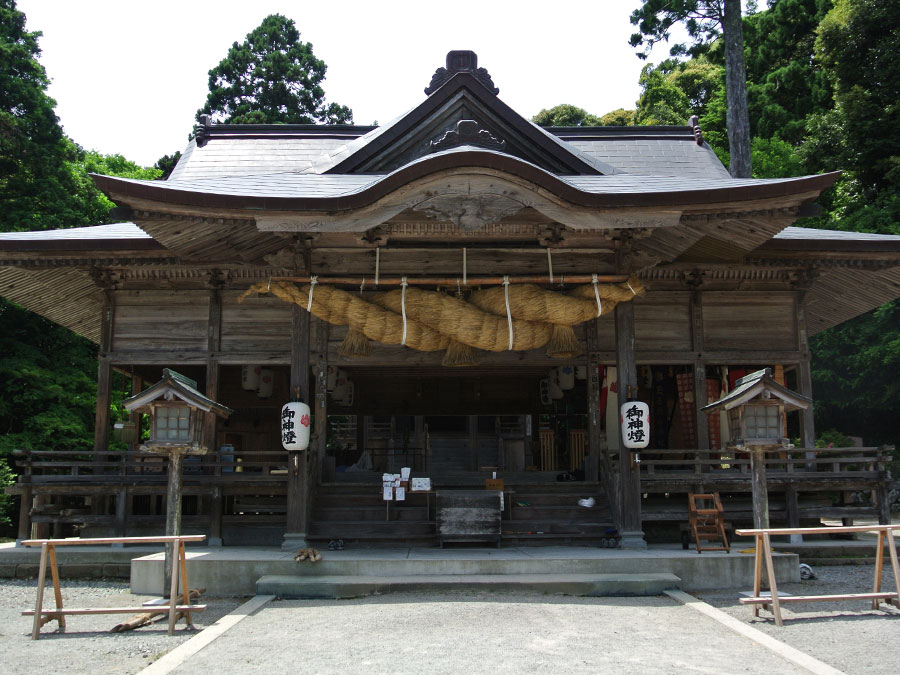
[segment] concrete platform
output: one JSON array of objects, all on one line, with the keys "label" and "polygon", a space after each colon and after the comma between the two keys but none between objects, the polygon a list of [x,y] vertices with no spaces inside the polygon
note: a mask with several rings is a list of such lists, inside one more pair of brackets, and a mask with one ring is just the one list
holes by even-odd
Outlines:
[{"label": "concrete platform", "polygon": [[[162,546],[141,545],[115,548],[111,546],[57,547],[57,559],[61,578],[129,578],[132,559],[161,551]],[[0,544],[0,578],[33,578],[37,576],[40,558],[40,547],[30,547],[16,546],[14,542]]]},{"label": "concrete platform", "polygon": [[[752,586],[753,555],[737,553],[683,551],[678,544],[649,546],[645,551],[580,547],[549,547],[425,549],[419,548],[324,550],[321,563],[295,562],[292,553],[273,548],[200,548],[187,550],[189,579],[191,587],[205,587],[210,595],[249,595],[257,593],[257,580],[269,576],[289,577],[310,580],[325,577],[342,577],[348,580],[370,577],[404,578],[426,576],[472,577],[490,575],[636,575],[669,574],[680,578],[684,590],[748,589]],[[163,554],[157,553],[133,559],[131,570],[131,590],[136,593],[160,593],[163,585]],[[796,554],[776,554],[774,559],[778,583],[799,581],[799,562]]]},{"label": "concrete platform", "polygon": [[385,593],[474,589],[502,592],[533,592],[591,597],[620,596],[652,596],[680,587],[681,580],[673,574],[658,573],[654,574],[502,574],[480,575],[420,575],[407,577],[371,576],[349,576],[269,575],[261,578],[256,582],[257,595],[274,595],[284,598],[317,599],[344,599]]}]

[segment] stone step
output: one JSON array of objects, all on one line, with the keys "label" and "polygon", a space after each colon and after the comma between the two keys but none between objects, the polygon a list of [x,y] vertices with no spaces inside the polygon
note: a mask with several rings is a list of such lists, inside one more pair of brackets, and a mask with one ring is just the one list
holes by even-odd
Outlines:
[{"label": "stone step", "polygon": [[596,597],[613,596],[641,596],[660,595],[664,590],[680,588],[681,578],[669,573],[646,573],[642,574],[522,574],[454,575],[378,576],[307,576],[267,575],[256,580],[256,594],[274,595],[285,598],[320,599],[338,599],[408,591],[480,590],[495,592],[534,592]]}]

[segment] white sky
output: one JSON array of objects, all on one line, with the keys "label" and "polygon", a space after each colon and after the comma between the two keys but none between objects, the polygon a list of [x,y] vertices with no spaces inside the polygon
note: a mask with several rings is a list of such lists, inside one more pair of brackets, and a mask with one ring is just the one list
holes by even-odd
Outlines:
[{"label": "white sky", "polygon": [[[563,3],[495,0],[441,2],[392,0],[327,2],[256,0],[18,0],[17,7],[27,15],[26,29],[43,31],[41,61],[52,81],[49,90],[66,133],[81,146],[106,154],[119,153],[140,164],[152,165],[160,156],[184,149],[196,110],[204,103],[208,90],[208,71],[224,58],[233,41],[241,42],[268,14],[280,13],[294,20],[304,41],[312,43],[315,55],[329,66],[324,84],[327,100],[352,107],[356,124],[388,121],[421,102],[432,74],[451,49],[473,49],[500,89],[500,99],[528,118],[543,108],[569,102],[599,115],[621,107],[632,109],[640,91],[637,82],[642,64],[627,41],[634,30],[627,19],[640,0],[599,0]],[[654,55],[655,62],[666,57],[669,47],[660,46]]]}]

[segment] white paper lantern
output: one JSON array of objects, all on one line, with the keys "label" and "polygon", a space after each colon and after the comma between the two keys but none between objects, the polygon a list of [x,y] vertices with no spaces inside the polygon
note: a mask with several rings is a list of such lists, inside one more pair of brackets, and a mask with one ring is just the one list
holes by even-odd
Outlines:
[{"label": "white paper lantern", "polygon": [[261,367],[257,365],[244,365],[242,368],[242,379],[241,377],[242,388],[247,391],[254,391],[258,390],[260,381],[260,373]]},{"label": "white paper lantern", "polygon": [[308,405],[302,402],[289,402],[283,406],[281,414],[281,436],[284,449],[290,451],[306,450],[309,446],[310,432],[310,409]]},{"label": "white paper lantern", "polygon": [[650,429],[648,404],[640,401],[624,402],[620,407],[620,420],[625,448],[639,449],[648,447]]},{"label": "white paper lantern", "polygon": [[335,366],[327,366],[326,387],[327,391],[335,391],[336,383],[338,375],[338,368]]},{"label": "white paper lantern", "polygon": [[274,388],[274,373],[271,369],[261,368],[259,375],[259,386],[257,390],[257,394],[259,398],[268,398],[272,396]]},{"label": "white paper lantern", "polygon": [[549,391],[551,399],[558,400],[564,398],[564,391],[560,388],[558,379],[555,372],[549,379]]},{"label": "white paper lantern", "polygon": [[569,365],[565,365],[557,368],[559,383],[560,388],[564,391],[573,389],[575,385],[575,370],[573,366]]}]

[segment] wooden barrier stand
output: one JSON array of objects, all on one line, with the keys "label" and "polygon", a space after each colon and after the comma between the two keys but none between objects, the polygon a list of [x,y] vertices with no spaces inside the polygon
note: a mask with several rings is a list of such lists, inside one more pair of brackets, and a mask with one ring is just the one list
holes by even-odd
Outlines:
[{"label": "wooden barrier stand", "polygon": [[[777,626],[782,626],[781,603],[787,603],[863,599],[872,600],[872,609],[878,609],[881,600],[886,600],[900,609],[900,566],[892,534],[892,529],[900,529],[900,525],[875,525],[871,526],[842,526],[807,528],[761,529],[736,530],[735,535],[752,535],[756,538],[754,584],[753,597],[741,598],[740,603],[754,605],[754,616],[759,616],[759,607],[771,605]],[[876,531],[878,535],[873,589],[872,593],[797,596],[779,597],[775,578],[771,544],[771,535],[858,533]],[[881,591],[885,541],[891,543],[888,547],[895,583],[895,590],[891,592]],[[761,597],[761,573],[764,556],[771,594],[771,597]]]},{"label": "wooden barrier stand", "polygon": [[[39,639],[41,625],[55,619],[61,631],[66,629],[65,616],[79,614],[113,614],[124,613],[169,614],[168,635],[173,636],[177,612],[185,612],[187,625],[191,626],[191,612],[205,611],[206,605],[190,605],[185,549],[185,542],[197,542],[205,540],[206,535],[185,535],[181,536],[93,538],[81,539],[39,539],[22,541],[23,546],[41,546],[41,553],[35,609],[22,611],[23,615],[34,616],[32,640]],[[147,543],[174,543],[177,553],[172,559],[170,601],[169,606],[63,609],[55,547],[116,544],[143,544]],[[43,596],[48,558],[56,603],[56,610],[43,610]],[[182,605],[176,605],[180,575],[182,582]]]}]

